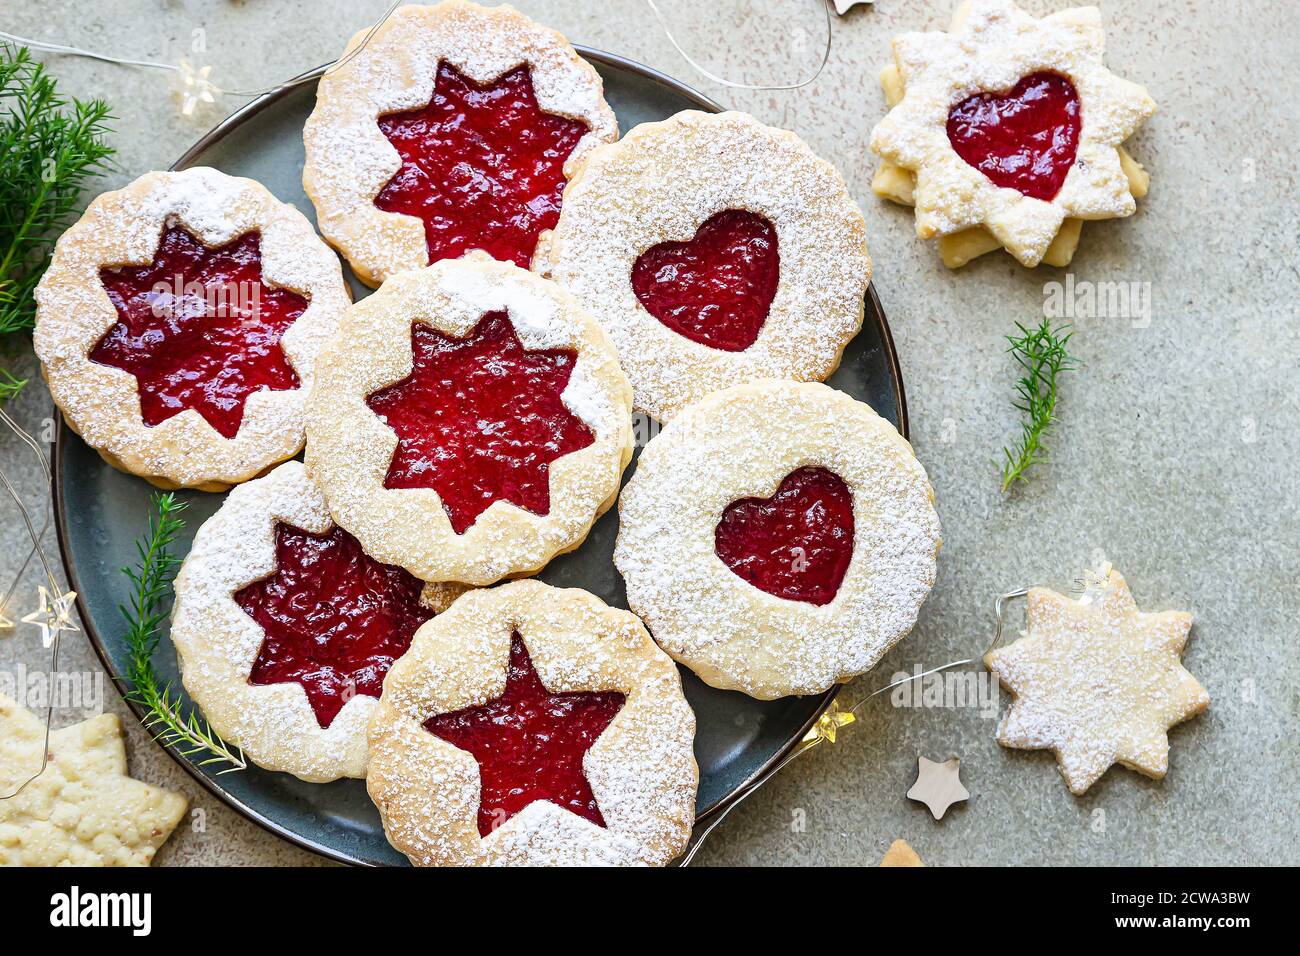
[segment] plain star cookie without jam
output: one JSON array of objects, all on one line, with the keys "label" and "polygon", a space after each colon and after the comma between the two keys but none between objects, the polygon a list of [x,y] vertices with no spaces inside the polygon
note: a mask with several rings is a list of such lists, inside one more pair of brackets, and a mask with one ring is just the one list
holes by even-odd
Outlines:
[{"label": "plain star cookie without jam", "polygon": [[256,181],[197,166],[180,172],[153,172],[95,199],[78,222],[59,238],[50,265],[36,290],[37,316],[33,342],[51,393],[69,426],[110,464],[162,487],[222,491],[300,452],[304,441],[303,407],[312,384],[317,354],[336,329],[351,298],[338,260],[295,207],[281,202]]},{"label": "plain star cookie without jam", "polygon": [[229,493],[218,512],[201,526],[176,580],[171,635],[185,687],[215,730],[262,768],[287,772],[313,783],[345,777],[364,777],[367,759],[366,728],[391,663],[405,652],[417,628],[467,588],[463,585],[425,584],[399,568],[379,563],[364,553],[355,539],[333,523],[323,497],[298,461],[291,461]]},{"label": "plain star cookie without jam", "polygon": [[1168,729],[1208,708],[1210,695],[1180,663],[1192,623],[1192,614],[1175,611],[1152,613],[1140,612],[1122,576],[1106,565],[1091,578],[1082,596],[1077,601],[1041,587],[1027,593],[1027,636],[987,654],[985,664],[1016,697],[998,729],[998,743],[1011,748],[1053,750],[1070,791],[1081,796],[1115,762],[1159,780],[1168,771]]},{"label": "plain star cookie without jam", "polygon": [[710,685],[763,699],[819,693],[866,671],[911,630],[935,579],[940,530],[930,482],[907,441],[869,406],[823,384],[767,381],[724,389],[687,408],[647,444],[620,499],[620,525],[614,560],[626,584],[628,602],[664,649]]},{"label": "plain star cookie without jam", "polygon": [[469,592],[418,631],[409,651],[391,670],[370,729],[371,756],[367,784],[391,844],[417,865],[663,865],[678,855],[690,841],[699,774],[693,751],[695,717],[684,696],[679,672],[632,613],[607,606],[591,593],[524,580]]},{"label": "plain star cookie without jam", "polygon": [[346,313],[342,334],[325,350],[308,414],[307,469],[322,491],[335,520],[376,560],[403,567],[422,580],[485,584],[537,571],[556,555],[580,546],[594,522],[617,498],[622,472],[632,455],[631,390],[607,335],[563,288],[537,275],[476,252],[398,275]]},{"label": "plain star cookie without jam", "polygon": [[872,183],[879,196],[915,207],[917,237],[937,238],[945,264],[954,268],[1001,246],[1026,266],[1068,264],[1077,245],[1082,221],[1130,216],[1148,189],[1149,176],[1121,145],[1157,108],[1145,88],[1113,75],[1103,64],[1104,34],[1097,7],[1069,9],[1038,20],[1008,0],[970,0],[958,8],[949,31],[901,34],[893,42],[894,62],[880,74],[890,111],[872,133],[870,148],[885,160]]},{"label": "plain star cookie without jam", "polygon": [[573,292],[613,339],[634,390],[636,409],[666,422],[687,405],[718,389],[761,379],[824,380],[837,368],[846,345],[860,329],[871,270],[865,223],[839,172],[792,132],[767,126],[746,113],[684,111],[661,122],[640,124],[615,143],[597,148],[579,166],[565,192],[564,206],[548,246],[540,247],[534,265]]},{"label": "plain star cookie without jam", "polygon": [[[147,866],[185,814],[186,801],[182,795],[129,778],[121,725],[116,715],[103,714],[50,734],[46,769],[17,794],[0,801],[0,866]],[[9,794],[40,767],[46,728],[41,720],[8,697],[0,693],[0,793]]]},{"label": "plain star cookie without jam", "polygon": [[618,139],[617,119],[604,100],[601,77],[558,32],[542,26],[507,5],[488,8],[456,0],[430,6],[402,5],[379,28],[356,33],[342,58],[320,78],[315,107],[305,126],[303,184],[315,207],[321,232],[348,260],[359,279],[375,287],[394,274],[477,249],[527,268],[536,246],[556,222],[567,177],[592,147]]}]

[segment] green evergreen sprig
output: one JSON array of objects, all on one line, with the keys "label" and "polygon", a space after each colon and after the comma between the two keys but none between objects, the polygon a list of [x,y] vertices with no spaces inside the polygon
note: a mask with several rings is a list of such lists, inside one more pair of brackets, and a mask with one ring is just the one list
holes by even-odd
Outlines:
[{"label": "green evergreen sprig", "polygon": [[172,746],[185,756],[206,755],[198,765],[227,764],[220,773],[246,769],[246,761],[241,750],[226,743],[192,707],[186,708],[170,684],[162,683],[153,666],[152,660],[160,639],[160,628],[170,612],[169,598],[174,577],[182,561],[169,550],[186,525],[181,515],[187,506],[172,494],[154,494],[148,532],[137,541],[138,565],[121,569],[133,584],[130,606],[118,605],[128,624],[126,639],[130,655],[126,676],[131,686],[126,698],[144,705],[147,711],[144,724],[164,746]]},{"label": "green evergreen sprig", "polygon": [[[47,266],[58,234],[68,226],[87,182],[107,169],[115,150],[104,140],[112,114],[104,101],[70,99],[59,94],[55,81],[25,48],[0,43],[0,337],[33,327],[35,320],[34,290]],[[7,397],[17,393],[11,377]]]},{"label": "green evergreen sprig", "polygon": [[1015,481],[1028,481],[1026,473],[1033,464],[1045,458],[1047,451],[1043,438],[1055,420],[1059,373],[1077,368],[1075,361],[1066,348],[1073,333],[1068,326],[1051,327],[1045,318],[1036,329],[1031,330],[1016,322],[1020,336],[1006,336],[1009,344],[1008,352],[1013,355],[1024,374],[1017,382],[1015,407],[1025,415],[1020,440],[1014,448],[1004,448],[1004,462],[1002,470],[1002,490],[1007,491]]}]

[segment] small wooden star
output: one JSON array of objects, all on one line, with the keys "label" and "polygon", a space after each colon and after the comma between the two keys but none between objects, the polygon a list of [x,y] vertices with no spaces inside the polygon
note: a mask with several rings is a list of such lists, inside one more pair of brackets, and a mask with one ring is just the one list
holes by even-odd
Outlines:
[{"label": "small wooden star", "polygon": [[924,867],[924,864],[912,847],[902,839],[895,839],[887,850],[879,865],[881,867]]},{"label": "small wooden star", "polygon": [[49,648],[57,635],[62,632],[76,632],[80,629],[72,622],[72,610],[76,592],[69,591],[61,595],[56,594],[52,600],[46,587],[38,586],[39,608],[21,619],[22,623],[35,625],[41,628],[43,647]]},{"label": "small wooden star", "polygon": [[1180,662],[1192,623],[1191,613],[1172,611],[1154,613],[1140,612],[1123,577],[1107,564],[1083,579],[1083,595],[1075,600],[1044,588],[1032,588],[1027,595],[1027,636],[986,655],[985,664],[1016,697],[998,729],[998,742],[1005,747],[1054,750],[1062,774],[1073,794],[1081,795],[1116,762],[1160,780],[1168,768],[1168,728],[1208,708],[1209,694]]},{"label": "small wooden star", "polygon": [[841,709],[835,698],[803,738],[804,742],[823,739],[832,744],[836,743],[838,728],[854,723],[857,717],[850,711]]},{"label": "small wooden star", "polygon": [[959,777],[960,758],[955,756],[943,762],[932,761],[923,756],[918,756],[918,778],[907,794],[909,799],[926,804],[936,821],[941,819],[952,804],[969,799],[969,793],[961,783]]}]

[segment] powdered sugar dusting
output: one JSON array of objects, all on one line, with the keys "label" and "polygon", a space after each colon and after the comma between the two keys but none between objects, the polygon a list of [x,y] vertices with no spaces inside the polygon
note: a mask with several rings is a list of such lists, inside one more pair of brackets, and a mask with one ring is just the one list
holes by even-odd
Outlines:
[{"label": "powdered sugar dusting", "polygon": [[[371,730],[372,763],[367,787],[380,810],[390,841],[418,865],[653,865],[667,863],[685,847],[691,830],[698,775],[692,748],[695,720],[683,696],[677,671],[632,614],[608,607],[586,591],[553,588],[535,581],[521,581],[470,593],[417,632],[410,651],[390,672]],[[484,703],[503,692],[511,637],[516,630],[522,635],[540,679],[550,692],[618,690],[627,696],[622,710],[586,754],[583,768],[608,827],[602,828],[549,802],[532,803],[482,839],[476,825],[479,790],[478,766],[470,754],[425,731],[422,725],[429,717]]]},{"label": "powdered sugar dusting", "polygon": [[[609,332],[634,388],[636,408],[664,421],[690,402],[729,385],[770,377],[820,381],[837,367],[844,346],[860,328],[864,296],[871,274],[863,220],[839,173],[792,133],[767,127],[746,114],[685,111],[663,122],[639,125],[618,143],[596,148],[567,187],[561,216],[550,242],[534,263],[566,286]],[[754,344],[742,352],[721,351],[683,337],[654,318],[636,298],[630,279],[636,257],[660,242],[690,240],[703,221],[727,209],[743,209],[766,217],[778,232],[780,281],[765,324]]]},{"label": "powdered sugar dusting", "polygon": [[[253,762],[267,769],[286,771],[308,781],[323,782],[343,777],[364,777],[367,760],[366,727],[378,700],[361,693],[346,702],[327,728],[321,728],[299,683],[250,684],[249,675],[265,638],[264,630],[235,602],[235,592],[275,572],[275,527],[282,522],[316,535],[334,529],[323,497],[299,462],[290,461],[232,491],[214,516],[202,525],[176,579],[171,638],[176,649],[184,685],[213,727],[228,741],[241,747]],[[468,588],[462,585],[429,586],[420,600],[438,614]]]},{"label": "powdered sugar dusting", "polygon": [[[631,455],[631,391],[607,336],[563,288],[536,275],[478,252],[457,260],[447,260],[393,277],[377,292],[349,310],[342,332],[324,354],[320,379],[310,402],[306,464],[324,492],[334,519],[358,539],[368,554],[385,563],[398,564],[426,581],[458,580],[481,585],[538,569],[556,554],[579,546],[596,517],[613,504],[622,472]],[[503,500],[494,501],[461,536],[454,533],[438,494],[431,488],[385,489],[384,481],[396,443],[396,434],[367,407],[364,397],[411,374],[411,322],[416,319],[445,334],[463,336],[485,313],[505,309],[524,346],[572,349],[578,355],[562,400],[592,430],[595,442],[550,464],[550,511],[540,516]]]},{"label": "powdered sugar dusting", "polygon": [[[38,309],[34,343],[52,394],[73,429],[112,464],[169,487],[182,486],[217,490],[246,479],[299,451],[304,439],[302,408],[313,381],[316,355],[336,330],[350,299],[337,258],[318,238],[301,212],[277,200],[257,182],[198,167],[179,172],[150,172],[124,188],[97,196],[79,222],[62,235],[36,294]],[[251,231],[260,231],[264,281],[309,297],[309,306],[281,338],[281,348],[299,378],[300,388],[254,392],[247,400],[243,422],[235,439],[226,439],[191,408],[151,428],[142,423],[136,378],[126,371],[89,361],[88,354],[119,318],[98,276],[102,267],[151,263],[165,227],[179,223],[208,246],[222,246]]]},{"label": "powdered sugar dusting", "polygon": [[1182,612],[1140,613],[1122,576],[1106,566],[1093,586],[1077,601],[1043,588],[1032,589],[1028,596],[1027,634],[1007,647],[996,649],[985,658],[986,664],[1017,697],[999,727],[998,740],[1005,747],[1055,750],[1062,775],[1073,793],[1082,794],[1115,762],[1160,779],[1168,768],[1168,728],[1208,708],[1210,696],[1182,665],[1180,658],[1191,628],[1192,615]]},{"label": "powdered sugar dusting", "polygon": [[[870,148],[889,162],[916,173],[915,199],[917,236],[927,239],[982,224],[1024,265],[1037,265],[1066,218],[1099,219],[1131,215],[1136,206],[1116,148],[1156,111],[1156,105],[1143,87],[1116,77],[1103,64],[1104,41],[1099,11],[1094,7],[1070,9],[1039,20],[1022,11],[1010,0],[971,0],[960,9],[949,32],[909,33],[894,38],[894,54],[905,96],[873,130]],[[1075,162],[1058,194],[1049,202],[1026,196],[1014,189],[998,187],[956,153],[948,138],[946,126],[951,106],[978,92],[1004,92],[1025,76],[1045,69],[1069,77],[1081,101],[1082,126]]]},{"label": "powdered sugar dusting", "polygon": [[[426,266],[428,257],[423,224],[416,218],[378,210],[373,200],[400,167],[400,156],[378,128],[378,116],[423,107],[433,96],[438,64],[443,61],[482,85],[522,65],[528,65],[539,107],[546,112],[580,120],[589,126],[566,163],[566,172],[597,144],[618,138],[617,121],[604,100],[601,78],[557,32],[537,24],[509,6],[486,8],[459,0],[448,0],[433,6],[402,6],[380,27],[362,52],[320,79],[316,107],[305,127],[304,187],[315,205],[322,234],[342,251],[363,281],[376,286],[394,272]],[[358,44],[365,31],[353,37],[349,49]]]},{"label": "powdered sugar dusting", "polygon": [[[620,500],[620,529],[614,559],[626,582],[629,606],[644,619],[660,645],[709,684],[763,698],[816,693],[867,670],[911,629],[935,578],[939,525],[929,481],[906,441],[870,407],[824,385],[769,381],[725,389],[688,408],[649,442]],[[820,606],[768,595],[732,572],[715,554],[715,529],[727,505],[742,497],[769,497],[788,474],[803,466],[825,467],[842,478],[852,493],[855,525],[852,558],[839,590],[831,603]]]}]

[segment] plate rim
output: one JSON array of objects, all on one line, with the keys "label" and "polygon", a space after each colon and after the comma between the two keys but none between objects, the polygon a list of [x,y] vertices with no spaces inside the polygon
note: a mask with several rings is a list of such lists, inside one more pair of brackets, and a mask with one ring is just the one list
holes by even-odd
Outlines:
[{"label": "plate rim", "polygon": [[[72,431],[57,407],[58,421],[52,455],[52,508],[60,558],[88,639],[106,673],[131,713],[147,732],[144,707],[126,696],[128,690],[82,597],[78,572],[70,556],[67,519],[63,506],[63,459]],[[248,805],[175,750],[150,737],[154,743],[214,797],[246,819],[281,839],[332,861],[348,865],[371,867],[379,864],[353,857],[285,827],[273,818]],[[841,689],[839,683],[821,694],[819,705],[791,738],[753,773],[723,797],[695,817],[694,830],[747,797],[781,769]],[[228,132],[295,91],[300,85],[320,78],[331,64],[323,64],[297,76],[282,87],[254,98],[207,131],[169,167],[169,172],[193,166],[195,159]],[[681,81],[637,61],[580,44],[572,46],[587,61],[632,72],[696,104],[701,109],[712,114],[726,111],[720,104]],[[910,428],[902,373],[891,330],[873,283],[868,285],[863,322],[874,322],[889,369],[901,436],[910,441]]]}]

